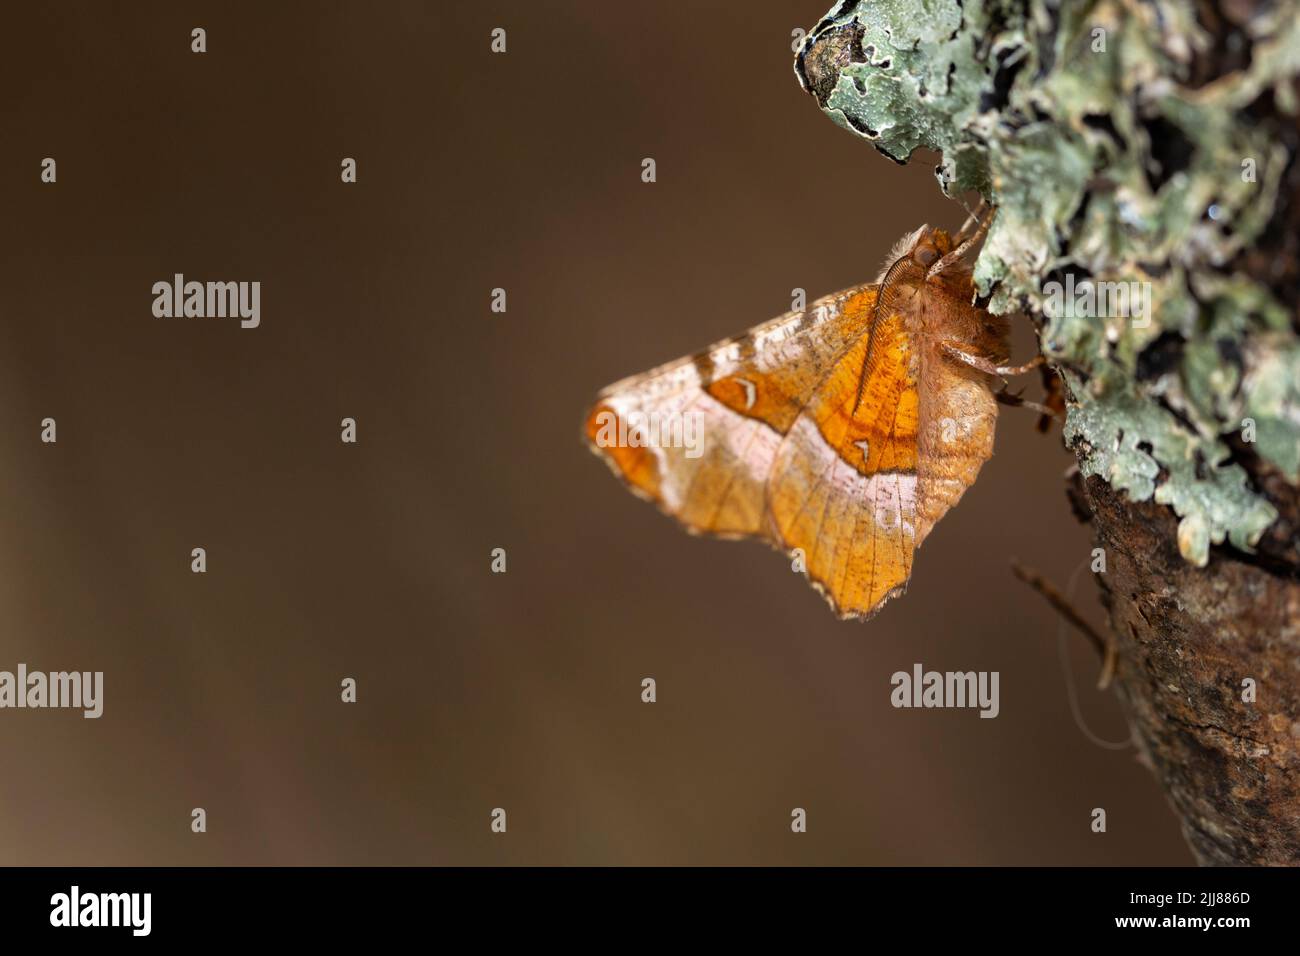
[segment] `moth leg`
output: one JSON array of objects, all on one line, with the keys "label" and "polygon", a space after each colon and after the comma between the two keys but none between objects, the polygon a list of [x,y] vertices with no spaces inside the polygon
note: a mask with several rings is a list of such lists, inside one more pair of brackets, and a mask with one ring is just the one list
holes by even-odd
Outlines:
[{"label": "moth leg", "polygon": [[1010,377],[1023,374],[1043,364],[1044,359],[1040,354],[1021,366],[1000,366],[986,358],[967,351],[960,343],[949,341],[940,341],[938,346],[949,356],[971,367],[990,375],[1001,377]]},{"label": "moth leg", "polygon": [[[1048,366],[1040,366],[1040,374],[1043,384],[1045,395],[1042,401],[1052,412],[1055,419],[1062,421],[1066,418],[1066,407],[1062,377],[1050,372]],[[1051,418],[1044,416],[1039,419],[1038,430],[1045,433],[1050,426]]]},{"label": "moth leg", "polygon": [[961,239],[961,234],[967,230],[964,225],[958,235],[960,242],[953,250],[939,259],[931,265],[926,274],[927,280],[949,268],[952,264],[961,260],[969,249],[981,241],[987,232],[993,218],[991,211],[987,217],[979,221],[977,228],[967,238]]},{"label": "moth leg", "polygon": [[1037,412],[1043,416],[1057,419],[1061,418],[1057,411],[1045,405],[1022,398],[1020,392],[1011,393],[1005,384],[1002,389],[995,393],[994,397],[999,403],[1014,407],[1023,407]]}]

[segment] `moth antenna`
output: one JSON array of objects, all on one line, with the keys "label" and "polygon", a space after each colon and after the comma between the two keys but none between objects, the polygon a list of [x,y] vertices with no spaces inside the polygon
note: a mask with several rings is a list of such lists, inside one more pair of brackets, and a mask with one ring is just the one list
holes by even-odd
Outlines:
[{"label": "moth antenna", "polygon": [[905,258],[928,225],[905,237],[895,246],[896,257],[891,251],[893,262],[886,266],[877,280],[879,286],[869,329],[867,354],[862,364],[851,417],[856,417],[864,396],[871,356],[874,346],[876,330],[879,326],[879,318],[883,311],[886,315],[893,304],[894,275],[897,270],[907,267]]}]

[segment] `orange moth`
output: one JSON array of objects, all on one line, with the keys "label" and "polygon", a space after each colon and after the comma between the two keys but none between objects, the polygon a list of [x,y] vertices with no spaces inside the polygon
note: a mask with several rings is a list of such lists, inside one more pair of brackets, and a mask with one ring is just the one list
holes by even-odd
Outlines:
[{"label": "orange moth", "polygon": [[976,305],[968,253],[987,225],[957,235],[923,226],[899,241],[875,282],[838,292],[688,357],[611,385],[599,394],[584,428],[589,445],[634,492],[656,504],[692,532],[759,539],[790,553],[841,618],[866,618],[906,589],[917,547],[972,483],[993,449],[999,378],[1024,372],[1040,362],[1009,368],[1007,323]]}]

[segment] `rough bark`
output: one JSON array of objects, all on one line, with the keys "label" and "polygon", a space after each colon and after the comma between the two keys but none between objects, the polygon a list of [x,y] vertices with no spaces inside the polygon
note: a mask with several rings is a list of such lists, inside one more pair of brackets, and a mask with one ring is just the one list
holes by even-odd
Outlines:
[{"label": "rough bark", "polygon": [[[1134,503],[1095,476],[1083,482],[1079,493],[1091,516],[1097,544],[1106,550],[1106,572],[1097,575],[1118,651],[1116,685],[1145,758],[1158,776],[1181,819],[1183,832],[1202,864],[1294,864],[1300,857],[1300,584],[1262,564],[1217,548],[1205,569],[1185,562],[1176,544],[1177,522],[1167,509],[1151,502]],[[1256,701],[1243,701],[1243,681],[1255,681]]]}]

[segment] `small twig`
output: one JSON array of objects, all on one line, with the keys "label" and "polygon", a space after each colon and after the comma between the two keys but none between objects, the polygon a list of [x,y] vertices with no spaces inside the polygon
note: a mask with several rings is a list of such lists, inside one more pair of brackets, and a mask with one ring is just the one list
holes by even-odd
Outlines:
[{"label": "small twig", "polygon": [[1059,589],[1038,572],[1012,560],[1012,570],[1015,575],[1045,598],[1053,607],[1060,614],[1091,642],[1102,660],[1102,666],[1097,685],[1099,690],[1107,689],[1114,675],[1117,656],[1113,642],[1102,635],[1073,607]]}]

